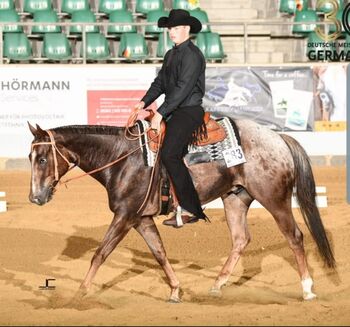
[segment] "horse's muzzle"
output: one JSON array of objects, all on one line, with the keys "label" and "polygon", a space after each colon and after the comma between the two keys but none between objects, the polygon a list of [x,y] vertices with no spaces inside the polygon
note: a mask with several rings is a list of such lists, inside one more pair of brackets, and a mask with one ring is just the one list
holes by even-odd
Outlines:
[{"label": "horse's muzzle", "polygon": [[41,199],[38,197],[31,197],[30,195],[29,200],[33,203],[34,203],[38,205],[42,205],[46,203]]},{"label": "horse's muzzle", "polygon": [[52,198],[53,192],[53,188],[51,187],[37,194],[30,194],[29,197],[30,202],[31,202],[40,206],[45,204],[51,200]]}]

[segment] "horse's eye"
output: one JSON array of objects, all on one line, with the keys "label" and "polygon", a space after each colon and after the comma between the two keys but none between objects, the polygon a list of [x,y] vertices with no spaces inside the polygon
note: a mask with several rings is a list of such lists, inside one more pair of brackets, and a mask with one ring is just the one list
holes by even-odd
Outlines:
[{"label": "horse's eye", "polygon": [[45,158],[40,158],[39,161],[40,165],[45,165],[47,163],[47,159]]}]

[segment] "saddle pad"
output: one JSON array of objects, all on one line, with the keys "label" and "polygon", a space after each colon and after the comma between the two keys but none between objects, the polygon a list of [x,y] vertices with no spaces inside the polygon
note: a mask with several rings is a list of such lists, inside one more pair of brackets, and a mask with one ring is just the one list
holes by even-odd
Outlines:
[{"label": "saddle pad", "polygon": [[146,131],[150,126],[150,122],[149,122],[145,120],[137,120],[135,124],[138,128],[141,135],[140,139],[139,137],[140,146],[142,146],[142,150],[145,167],[146,166],[154,167],[155,158],[155,154],[154,152],[150,150],[148,136],[146,132]]},{"label": "saddle pad", "polygon": [[[227,137],[221,142],[204,146],[189,145],[188,149],[188,153],[185,157],[185,160],[188,165],[194,165],[192,164],[207,162],[224,159],[223,151],[231,149],[241,145],[241,141],[237,127],[233,120],[228,117],[224,117],[215,120],[225,129]],[[155,159],[155,154],[150,149],[148,144],[147,133],[146,133],[140,137],[140,147],[142,144],[142,149],[144,161],[144,165],[153,167]],[[149,128],[150,124],[148,121],[142,120],[138,120],[136,123],[139,129],[140,133],[142,133]]]}]

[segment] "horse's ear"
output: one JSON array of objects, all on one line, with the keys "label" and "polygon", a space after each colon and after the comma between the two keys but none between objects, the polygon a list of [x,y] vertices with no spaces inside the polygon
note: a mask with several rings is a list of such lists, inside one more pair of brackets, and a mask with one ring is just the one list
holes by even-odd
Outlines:
[{"label": "horse's ear", "polygon": [[38,135],[37,134],[37,130],[27,121],[27,123],[31,132],[33,135],[34,136]]},{"label": "horse's ear", "polygon": [[37,130],[36,135],[41,136],[45,136],[47,135],[47,131],[46,133],[38,124],[36,124]]}]

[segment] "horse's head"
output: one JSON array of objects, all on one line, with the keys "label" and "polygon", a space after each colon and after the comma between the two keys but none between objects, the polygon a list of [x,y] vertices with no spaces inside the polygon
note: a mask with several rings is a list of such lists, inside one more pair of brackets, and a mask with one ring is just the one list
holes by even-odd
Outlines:
[{"label": "horse's head", "polygon": [[30,130],[34,137],[31,146],[31,150],[29,157],[31,164],[31,184],[29,198],[30,202],[40,205],[42,205],[50,201],[55,190],[55,187],[59,180],[70,168],[70,162],[73,162],[71,153],[54,139],[53,131],[41,129],[38,124],[35,128],[28,123]]}]

